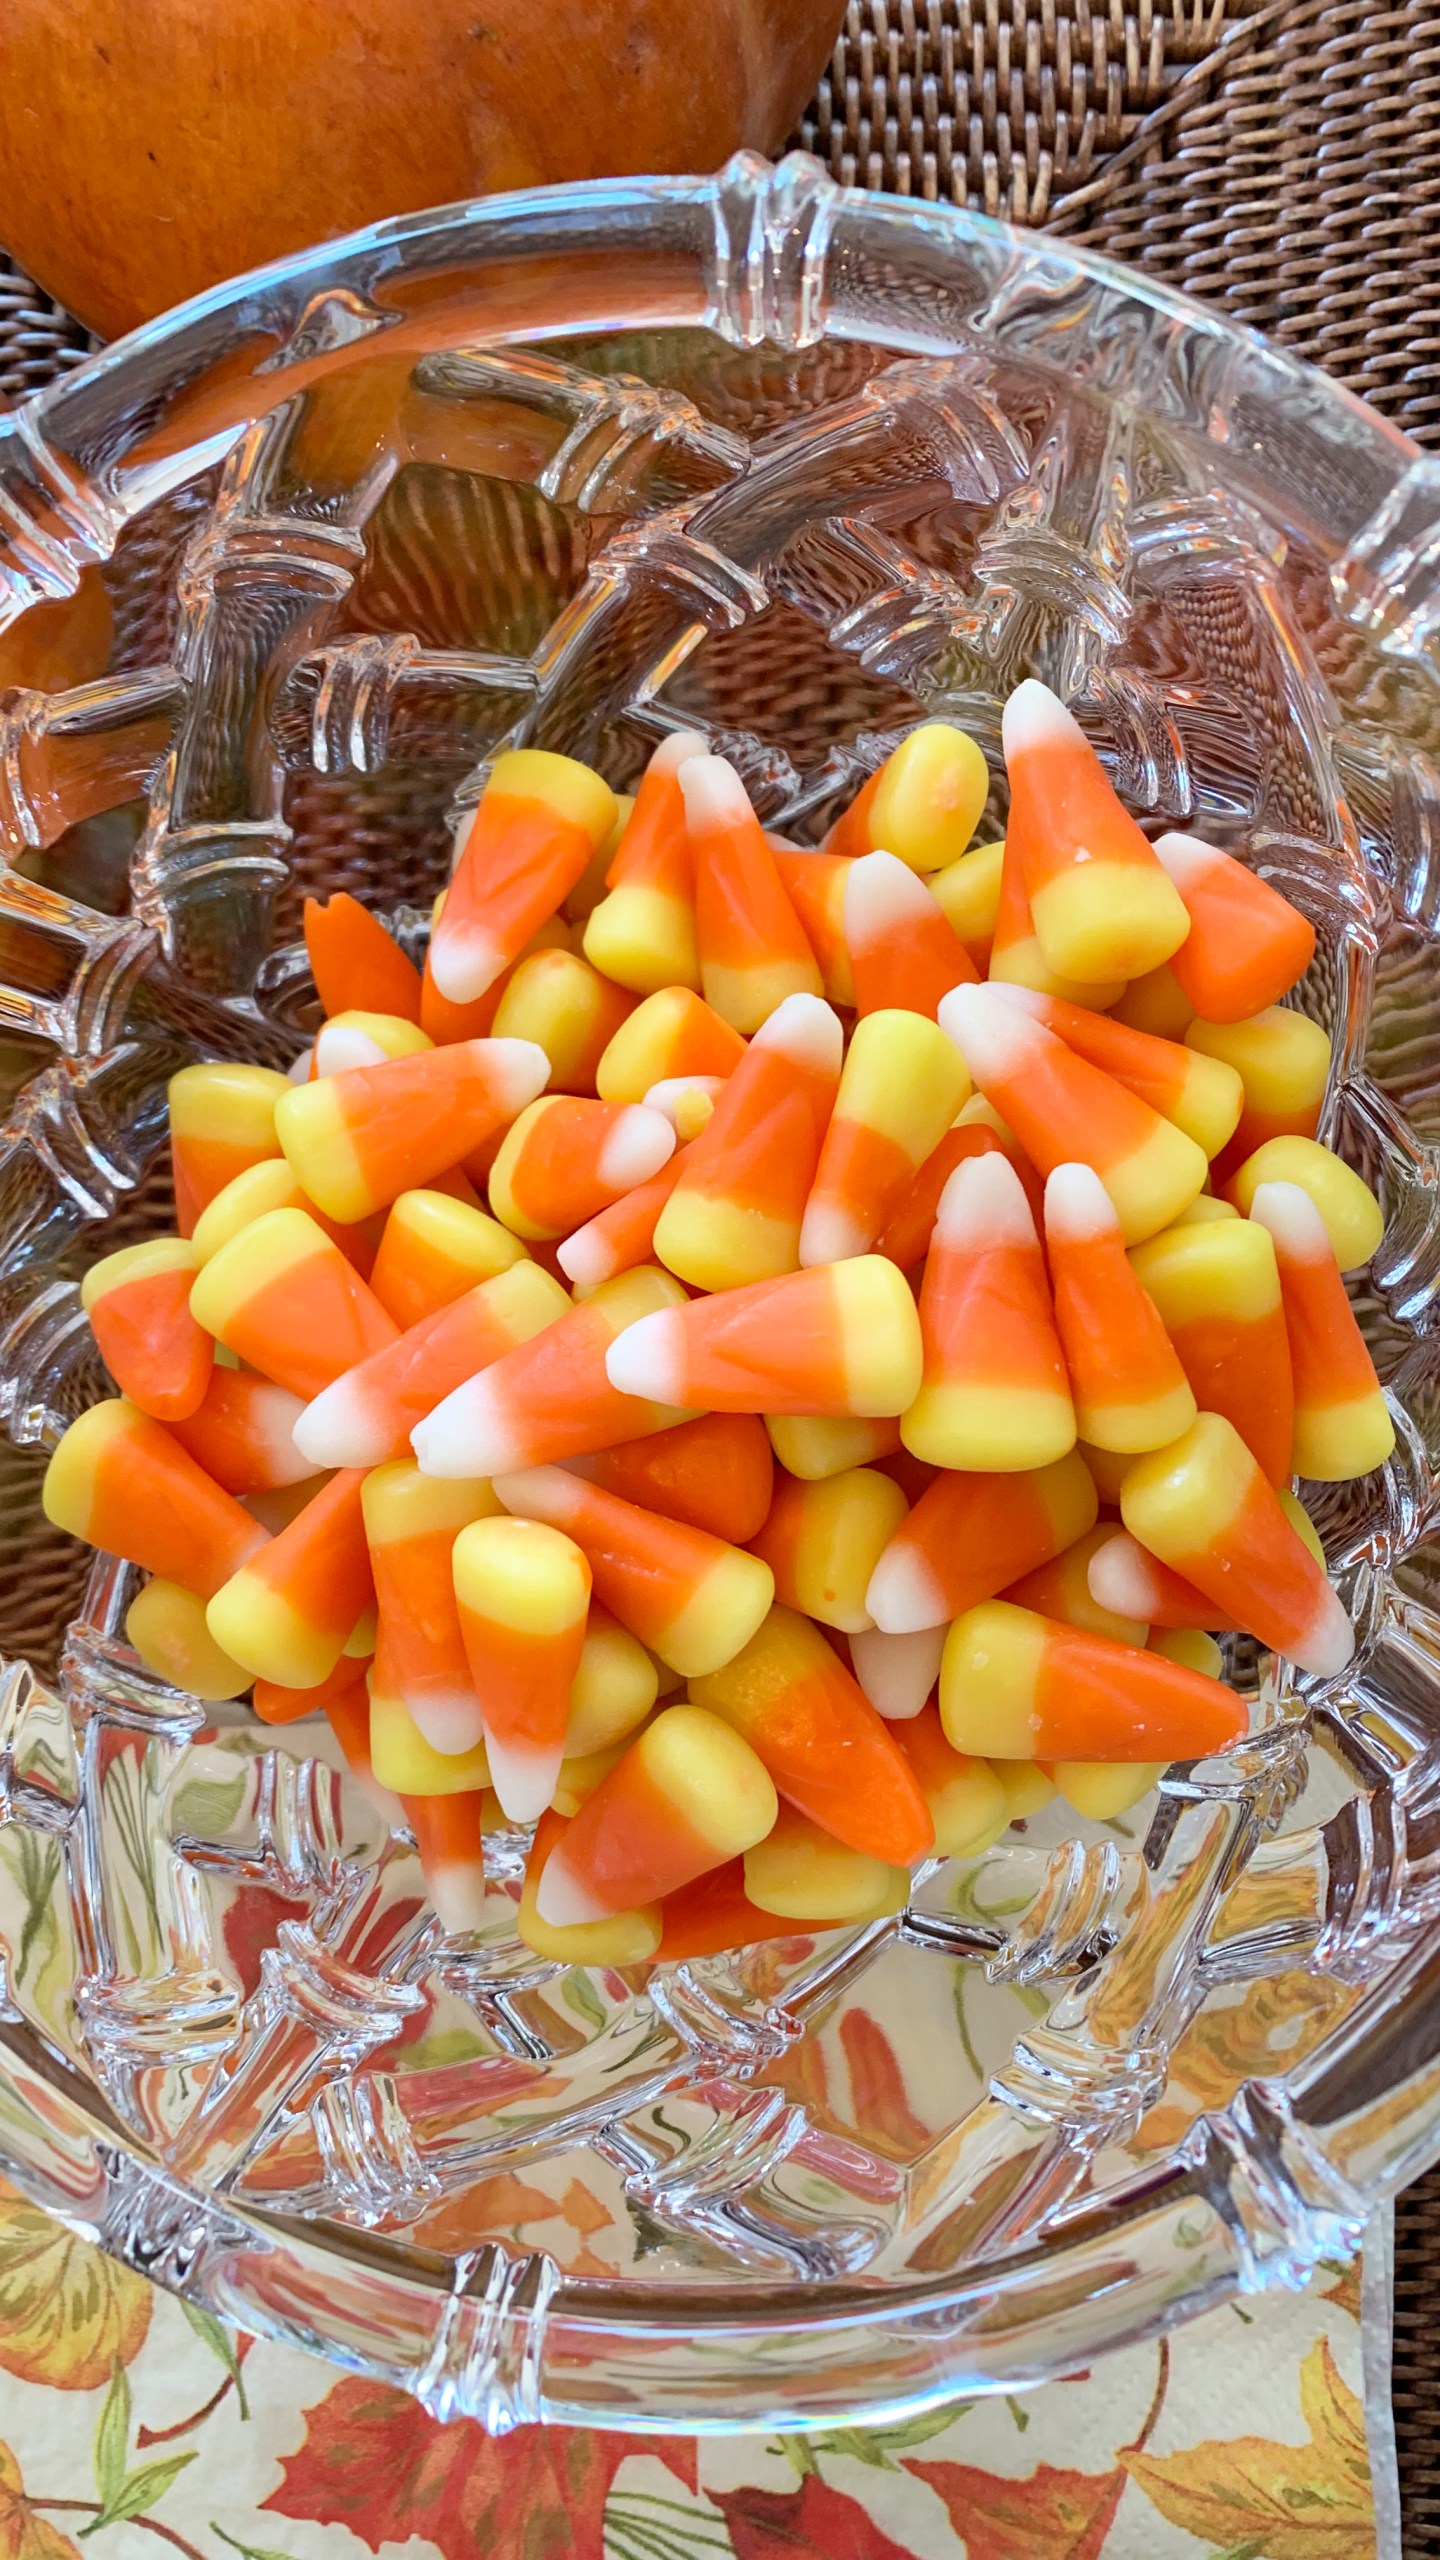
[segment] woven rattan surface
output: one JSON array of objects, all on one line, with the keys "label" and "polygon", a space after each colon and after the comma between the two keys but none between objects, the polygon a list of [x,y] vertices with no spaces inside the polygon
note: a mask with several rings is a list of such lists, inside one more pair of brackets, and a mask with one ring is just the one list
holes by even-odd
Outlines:
[{"label": "woven rattan surface", "polygon": [[[1435,0],[1213,0],[1211,7],[1149,0],[850,0],[829,70],[795,137],[846,183],[966,202],[1013,221],[1049,226],[1216,304],[1327,368],[1423,443],[1440,447],[1440,18]],[[1412,2189],[1397,2207],[1394,2393],[1408,2560],[1440,2555],[1440,2170]],[[86,333],[0,256],[0,402],[22,398],[86,352]]]}]

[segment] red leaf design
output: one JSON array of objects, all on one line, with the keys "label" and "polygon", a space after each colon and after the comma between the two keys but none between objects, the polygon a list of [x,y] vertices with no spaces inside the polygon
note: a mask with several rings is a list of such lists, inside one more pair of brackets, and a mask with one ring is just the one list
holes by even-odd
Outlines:
[{"label": "red leaf design", "polygon": [[711,2492],[712,2503],[724,2514],[737,2560],[916,2560],[914,2556],[883,2533],[864,2506],[812,2474],[806,2477],[797,2491],[776,2493],[749,2486],[728,2493]]},{"label": "red leaf design", "polygon": [[934,2489],[944,2503],[969,2560],[1099,2560],[1128,2476],[1122,2468],[1094,2476],[1042,2465],[1023,2480],[1014,2480],[954,2462],[907,2460],[901,2466]]},{"label": "red leaf design", "polygon": [[908,2158],[931,2143],[932,2131],[913,2112],[906,2092],[902,2070],[887,2036],[872,2016],[857,2008],[843,2015],[838,2032],[849,2072],[856,2121],[874,2138],[901,2157]]},{"label": "red leaf design", "polygon": [[418,2536],[433,2542],[446,2560],[473,2560],[514,2548],[519,2527],[526,2560],[603,2560],[603,2512],[616,2472],[632,2453],[657,2457],[692,2493],[697,2486],[694,2442],[535,2426],[496,2439],[469,2419],[442,2426],[408,2395],[358,2378],[347,2378],[308,2411],[305,2444],[284,2461],[284,2481],[264,2503],[269,2510],[300,2520],[344,2523],[371,2551]]}]

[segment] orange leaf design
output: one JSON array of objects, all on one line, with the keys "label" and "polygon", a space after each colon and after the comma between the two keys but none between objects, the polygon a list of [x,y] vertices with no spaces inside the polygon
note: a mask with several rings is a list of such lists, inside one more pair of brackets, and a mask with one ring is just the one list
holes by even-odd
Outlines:
[{"label": "orange leaf design", "polygon": [[723,2513],[737,2560],[915,2560],[913,2556],[884,2533],[862,2504],[811,2474],[795,2492],[770,2492],[748,2485],[731,2492],[711,2492],[712,2503]]},{"label": "orange leaf design", "polygon": [[0,2366],[26,2381],[72,2391],[92,2391],[108,2382],[116,2360],[128,2365],[142,2346],[149,2326],[153,2299],[145,2281],[88,2243],[79,2240],[0,2179]]},{"label": "orange leaf design", "polygon": [[298,2519],[346,2525],[373,2553],[415,2537],[434,2544],[444,2560],[466,2560],[523,2547],[524,2560],[603,2560],[604,2508],[616,2473],[629,2455],[643,2453],[663,2462],[693,2493],[696,2486],[694,2443],[534,2425],[494,2439],[470,2420],[441,2425],[405,2393],[349,2377],[308,2411],[305,2443],[283,2463],[284,2480],[265,2502],[267,2510]]},{"label": "orange leaf design", "polygon": [[1099,2560],[1127,2479],[1123,2469],[1091,2476],[1042,2464],[1025,2479],[1015,2480],[957,2463],[907,2459],[901,2467],[927,2483],[942,2498],[969,2560]]},{"label": "orange leaf design", "polygon": [[1165,2457],[1134,2451],[1120,2454],[1127,2470],[1166,2519],[1221,2550],[1252,2540],[1266,2560],[1374,2560],[1375,2536],[1369,2460],[1360,2402],[1341,2377],[1327,2342],[1321,2339],[1305,2358],[1299,2376],[1301,2411],[1310,2433],[1304,2447],[1253,2437],[1206,2443]]},{"label": "orange leaf design", "polygon": [[25,2494],[18,2462],[8,2446],[0,2442],[0,2560],[82,2560],[75,2542],[38,2514]]},{"label": "orange leaf design", "polygon": [[930,2144],[933,2132],[915,2114],[908,2101],[901,2067],[887,2036],[872,2016],[860,2009],[850,2009],[840,2020],[839,2038],[849,2072],[855,2119],[881,2147],[907,2159]]}]

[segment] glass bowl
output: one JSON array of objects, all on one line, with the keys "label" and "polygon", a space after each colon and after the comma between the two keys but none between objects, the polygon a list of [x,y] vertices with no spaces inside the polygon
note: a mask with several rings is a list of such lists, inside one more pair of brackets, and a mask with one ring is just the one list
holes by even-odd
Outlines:
[{"label": "glass bowl", "polygon": [[[1300,2281],[1440,2148],[1440,1406],[1435,1345],[1440,1115],[1440,466],[1322,377],[1137,276],[961,212],[835,190],[813,161],[739,158],[714,180],[638,180],[503,198],[389,224],[222,289],[87,363],[0,427],[0,1052],[8,1113],[0,1153],[0,2162],[28,2195],[123,2259],[223,2316],[412,2390],[439,2414],[669,2429],[834,2425],[1058,2373],[1241,2290]],[[47,1447],[103,1385],[76,1290],[89,1258],[166,1226],[165,1080],[188,1057],[293,1057],[314,1014],[298,919],[306,890],[359,890],[419,949],[456,823],[499,745],[522,738],[587,756],[624,787],[667,725],[701,726],[739,765],[769,823],[807,841],[922,712],[956,717],[996,763],[1002,698],[1031,671],[1071,698],[1134,809],[1240,847],[1315,918],[1321,948],[1300,999],[1333,1034],[1326,1132],[1380,1189],[1387,1234],[1358,1302],[1400,1433],[1385,1477],[1315,1493],[1314,1511],[1363,1640],[1352,1671],[1326,1685],[1237,1645],[1230,1673],[1255,1699],[1253,1738],[1217,1760],[1170,1771],[1149,1809],[1107,1828],[1044,1812],[981,1859],[925,1872],[903,1917],[664,1969],[565,1971],[534,1959],[513,1932],[521,1841],[492,1841],[492,1920],[471,1938],[442,1937],[404,1829],[336,1769],[323,1722],[272,1732],[157,1683],[122,1641],[130,1572],[51,1533],[37,1501]]]}]

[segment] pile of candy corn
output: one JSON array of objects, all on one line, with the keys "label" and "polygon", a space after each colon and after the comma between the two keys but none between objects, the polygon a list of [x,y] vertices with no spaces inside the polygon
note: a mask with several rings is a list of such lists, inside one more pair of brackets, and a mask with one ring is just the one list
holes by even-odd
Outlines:
[{"label": "pile of candy corn", "polygon": [[478,1924],[487,1829],[536,1824],[518,1926],[539,1953],[594,1963],[678,1957],[897,1910],[928,1854],[972,1854],[1057,1789],[1083,1814],[1117,1815],[1172,1761],[1215,1753],[1245,1728],[1213,1634],[1242,1629],[1316,1675],[1342,1670],[1354,1639],[1290,1477],[1340,1481],[1383,1463],[1393,1429],[1342,1280],[1374,1252],[1382,1220],[1366,1185],[1315,1137],[1330,1058],[1325,1032],[1282,1002],[1313,957],[1310,924],[1241,861],[1183,834],[1147,840],[1062,703],[1032,680],[1006,706],[1007,838],[969,849],[989,791],[984,758],[958,728],[930,722],[906,738],[814,852],[766,835],[733,768],[682,733],[657,748],[632,804],[572,759],[527,749],[497,759],[437,915],[422,976],[378,920],[345,895],[305,914],[323,1027],[288,1075],[240,1062],[188,1066],[170,1087],[177,1233],[97,1262],[83,1300],[119,1396],[84,1413],[54,1453],[44,1495],[53,1522],[147,1571],[127,1632],[148,1667],[201,1699],[242,1696],[271,1724],[323,1709],[357,1775],[401,1801],[446,1927]]}]

